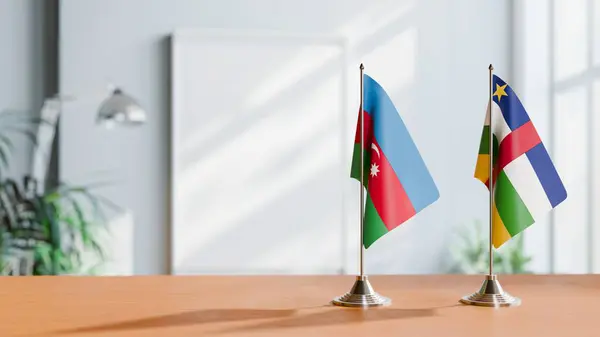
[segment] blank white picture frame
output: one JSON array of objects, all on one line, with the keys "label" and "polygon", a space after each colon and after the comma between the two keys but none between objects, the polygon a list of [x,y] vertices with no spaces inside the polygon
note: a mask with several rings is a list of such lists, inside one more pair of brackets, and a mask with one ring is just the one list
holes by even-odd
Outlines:
[{"label": "blank white picture frame", "polygon": [[195,30],[175,32],[172,37],[171,74],[172,97],[171,124],[171,273],[177,274],[342,274],[348,259],[347,188],[354,130],[346,126],[355,123],[357,109],[349,108],[347,88],[347,49],[345,39],[333,36],[296,35],[276,32]]}]

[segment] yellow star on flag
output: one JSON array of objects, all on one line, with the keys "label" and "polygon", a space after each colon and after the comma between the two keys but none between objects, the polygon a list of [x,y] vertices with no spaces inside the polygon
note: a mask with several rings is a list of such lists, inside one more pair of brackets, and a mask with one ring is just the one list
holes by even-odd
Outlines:
[{"label": "yellow star on flag", "polygon": [[496,90],[493,94],[493,96],[497,96],[498,100],[499,103],[500,101],[502,96],[508,96],[508,95],[505,91],[506,86],[507,88],[507,84],[501,86],[498,84],[496,84]]}]

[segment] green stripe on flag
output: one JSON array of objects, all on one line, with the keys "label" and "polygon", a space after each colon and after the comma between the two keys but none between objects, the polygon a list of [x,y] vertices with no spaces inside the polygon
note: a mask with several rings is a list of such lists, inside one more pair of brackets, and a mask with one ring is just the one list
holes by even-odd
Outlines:
[{"label": "green stripe on flag", "polygon": [[[478,154],[489,154],[489,135],[490,129],[489,125],[485,125],[482,134],[479,150]],[[495,154],[499,153],[498,152],[498,140],[496,136],[494,134],[494,146],[493,150]],[[494,156],[497,157],[496,155]]]},{"label": "green stripe on flag", "polygon": [[[375,208],[369,195],[367,193],[367,199],[365,205],[365,209],[363,235],[363,243],[365,248],[369,248],[375,241],[388,232],[388,230]],[[351,170],[351,177],[360,180],[360,155],[361,149],[359,143],[355,143]],[[364,151],[365,158],[364,161],[364,176],[365,188],[367,187],[369,175],[370,161],[371,151]]]},{"label": "green stripe on flag", "polygon": [[388,230],[378,213],[374,206],[370,196],[368,196],[365,207],[365,213],[363,233],[363,243],[366,249],[375,242],[375,241],[388,232]]},{"label": "green stripe on flag", "polygon": [[511,236],[515,236],[529,226],[534,223],[534,220],[528,209],[503,170],[499,174],[496,181],[495,202],[501,219],[508,232]]}]

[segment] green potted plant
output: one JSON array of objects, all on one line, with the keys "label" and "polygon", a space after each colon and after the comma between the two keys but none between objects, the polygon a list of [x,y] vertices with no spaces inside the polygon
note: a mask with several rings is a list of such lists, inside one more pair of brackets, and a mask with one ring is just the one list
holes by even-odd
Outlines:
[{"label": "green potted plant", "polygon": [[[489,239],[487,231],[483,231],[483,224],[479,221],[475,221],[475,223],[466,230],[459,234],[458,244],[451,249],[453,260],[451,267],[448,271],[452,273],[481,274],[488,273],[489,269]],[[528,266],[532,258],[524,254],[523,235],[518,235],[498,249],[494,251],[494,272],[501,274],[510,274],[531,273]]]},{"label": "green potted plant", "polygon": [[[63,183],[57,184],[49,190],[41,191],[35,179],[29,176],[24,176],[21,183],[6,176],[5,172],[10,163],[11,153],[14,148],[12,138],[15,134],[25,135],[36,145],[35,133],[31,131],[32,127],[44,121],[19,117],[13,113],[0,113],[0,274],[16,275],[31,274],[36,275],[93,274],[96,267],[100,266],[105,259],[105,254],[98,239],[106,230],[106,208],[119,210],[117,206],[92,192],[93,186],[73,186]],[[99,262],[96,266],[86,266],[85,256]]]}]

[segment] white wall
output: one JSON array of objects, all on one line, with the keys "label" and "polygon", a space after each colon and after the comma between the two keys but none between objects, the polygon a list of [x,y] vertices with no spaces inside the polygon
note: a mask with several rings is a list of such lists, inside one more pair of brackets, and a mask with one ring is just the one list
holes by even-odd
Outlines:
[{"label": "white wall", "polygon": [[[233,0],[221,1],[163,0],[62,0],[60,10],[60,88],[63,93],[76,93],[87,97],[67,107],[61,126],[61,177],[72,182],[83,183],[109,177],[118,182],[104,191],[106,196],[132,211],[135,223],[134,272],[140,274],[163,273],[168,271],[169,251],[168,196],[169,168],[169,51],[168,36],[177,28],[215,28],[280,30],[290,32],[339,35],[349,38],[350,64],[365,62],[368,72],[382,83],[398,107],[442,194],[439,201],[407,224],[386,236],[367,253],[368,271],[372,273],[440,273],[457,227],[477,219],[486,220],[485,190],[472,176],[485,110],[487,91],[487,66],[492,61],[499,73],[510,82],[509,17],[509,2],[465,0],[386,1],[332,0],[287,1],[267,0],[253,1]],[[137,97],[147,109],[150,121],[143,128],[108,132],[93,126],[95,110],[107,80],[118,83]]]},{"label": "white wall", "polygon": [[[22,111],[24,115],[33,116],[38,116],[48,86],[47,77],[48,71],[45,66],[50,57],[46,49],[45,38],[50,32],[45,31],[46,14],[50,14],[44,2],[33,0],[2,0],[0,4],[0,63],[0,111],[7,109],[11,110]],[[20,176],[24,173],[29,172],[31,161],[31,154],[32,144],[23,137],[15,135],[14,139],[16,144],[10,172],[14,176]]]}]

